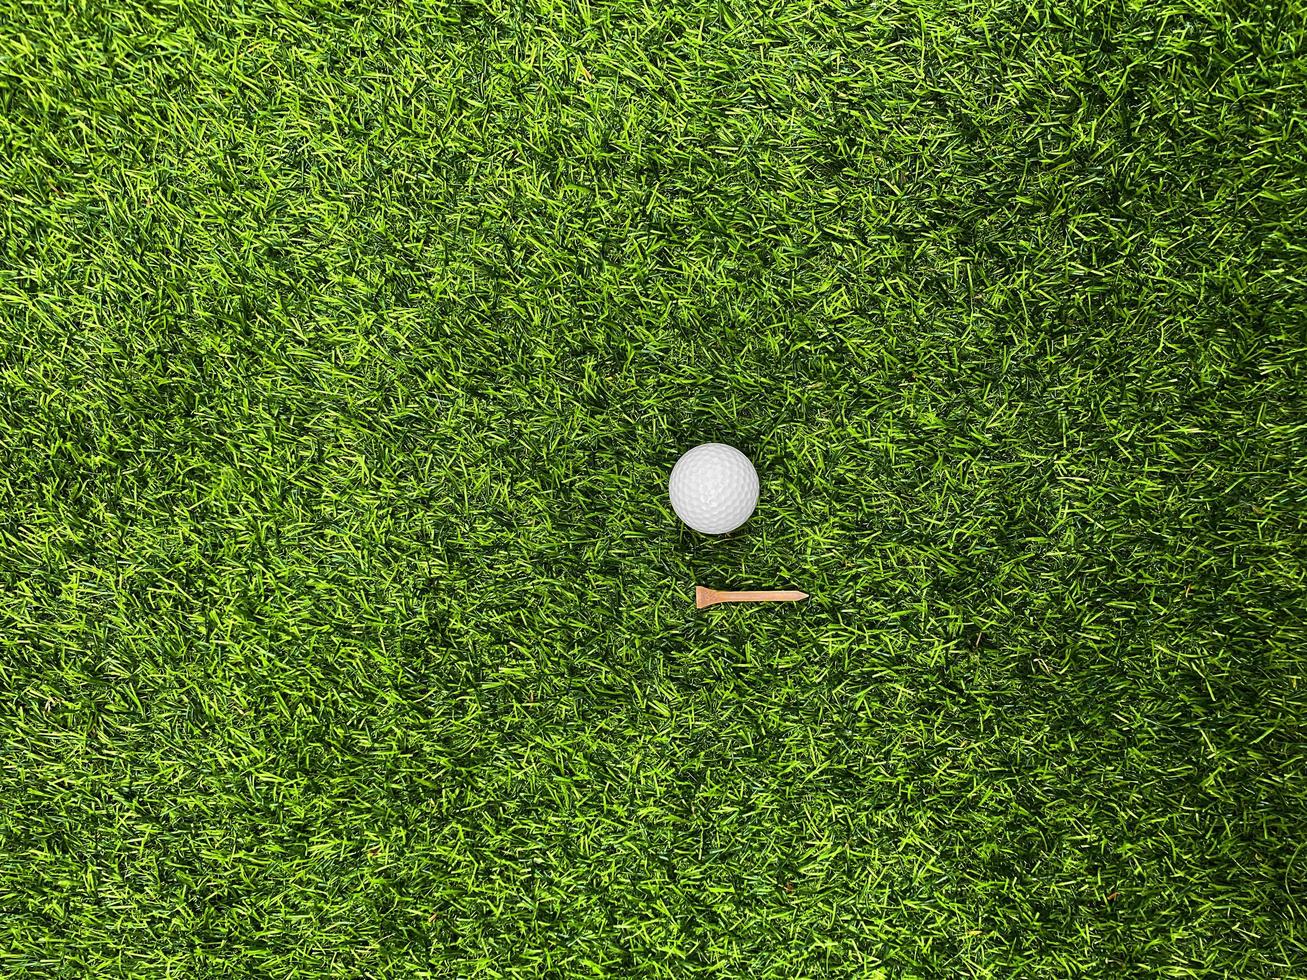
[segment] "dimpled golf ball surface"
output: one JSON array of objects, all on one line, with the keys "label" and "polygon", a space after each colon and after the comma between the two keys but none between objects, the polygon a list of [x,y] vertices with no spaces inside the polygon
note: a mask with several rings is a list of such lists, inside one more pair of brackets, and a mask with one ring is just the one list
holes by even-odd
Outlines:
[{"label": "dimpled golf ball surface", "polygon": [[735,448],[718,442],[698,445],[684,454],[674,466],[669,483],[669,492],[673,508],[682,521],[695,530],[708,534],[724,534],[741,526],[754,511],[759,496],[759,483],[755,469],[747,457]]}]

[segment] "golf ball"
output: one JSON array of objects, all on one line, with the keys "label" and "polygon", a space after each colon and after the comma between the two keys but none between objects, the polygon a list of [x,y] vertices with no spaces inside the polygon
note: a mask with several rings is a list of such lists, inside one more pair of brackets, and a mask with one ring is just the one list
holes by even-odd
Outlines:
[{"label": "golf ball", "polygon": [[675,463],[669,482],[669,492],[673,508],[682,521],[690,527],[705,534],[724,534],[737,528],[749,518],[756,506],[759,494],[759,483],[756,471],[748,458],[738,450],[728,445],[708,442],[690,449]]}]

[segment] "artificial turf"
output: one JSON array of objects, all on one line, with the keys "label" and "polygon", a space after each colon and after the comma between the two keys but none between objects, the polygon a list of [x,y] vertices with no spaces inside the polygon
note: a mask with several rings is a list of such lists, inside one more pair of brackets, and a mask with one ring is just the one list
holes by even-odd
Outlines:
[{"label": "artificial turf", "polygon": [[[1307,976],[1307,246],[1307,6],[1291,3],[592,3],[0,2],[0,741],[0,973],[7,977],[1296,978]],[[759,511],[739,534],[709,540],[678,525],[664,495],[671,463],[690,445],[712,439],[742,447],[763,479]],[[803,588],[804,605],[693,609],[694,586]]]}]

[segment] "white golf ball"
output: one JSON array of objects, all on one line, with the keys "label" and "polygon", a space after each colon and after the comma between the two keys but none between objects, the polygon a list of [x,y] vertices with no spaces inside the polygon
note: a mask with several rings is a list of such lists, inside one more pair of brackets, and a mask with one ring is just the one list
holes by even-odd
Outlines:
[{"label": "white golf ball", "polygon": [[682,521],[692,528],[706,534],[724,534],[737,528],[749,518],[756,506],[759,494],[759,483],[756,471],[748,458],[737,449],[721,443],[707,443],[695,447],[684,454],[674,466],[669,482],[669,492],[673,508]]}]

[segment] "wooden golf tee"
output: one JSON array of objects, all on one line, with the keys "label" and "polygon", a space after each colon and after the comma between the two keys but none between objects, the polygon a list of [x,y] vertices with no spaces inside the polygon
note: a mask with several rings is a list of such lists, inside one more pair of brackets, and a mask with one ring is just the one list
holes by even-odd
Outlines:
[{"label": "wooden golf tee", "polygon": [[805,599],[809,596],[804,592],[791,590],[751,591],[725,591],[696,586],[696,608],[703,608],[714,604],[726,602],[762,602],[795,601]]}]

